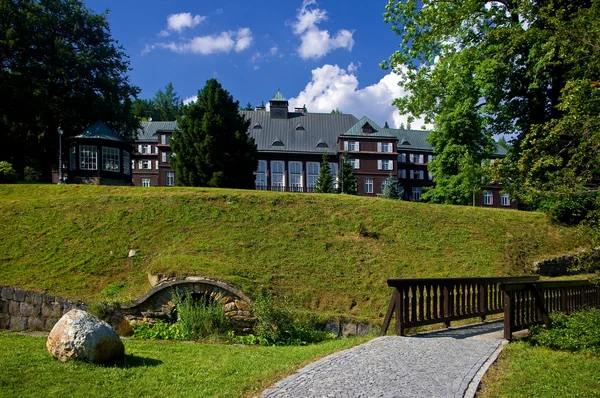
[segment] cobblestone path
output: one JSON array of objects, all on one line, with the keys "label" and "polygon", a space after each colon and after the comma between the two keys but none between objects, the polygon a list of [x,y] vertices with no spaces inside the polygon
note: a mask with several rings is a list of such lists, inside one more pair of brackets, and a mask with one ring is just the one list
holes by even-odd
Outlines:
[{"label": "cobblestone path", "polygon": [[455,397],[472,396],[485,368],[486,361],[501,350],[503,340],[499,337],[498,328],[501,333],[502,325],[497,322],[490,322],[472,327],[456,328],[409,337],[386,336],[377,338],[364,344],[328,356],[301,369],[296,373],[278,382],[262,394],[262,398],[356,397]]}]

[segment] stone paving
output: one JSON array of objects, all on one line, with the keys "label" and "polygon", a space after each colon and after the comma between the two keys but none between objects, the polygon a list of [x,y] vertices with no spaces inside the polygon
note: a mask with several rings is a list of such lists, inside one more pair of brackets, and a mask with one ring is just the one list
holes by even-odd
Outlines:
[{"label": "stone paving", "polygon": [[391,336],[380,337],[359,346],[330,355],[301,369],[296,373],[278,382],[262,394],[262,398],[359,397],[455,397],[472,396],[475,390],[474,386],[468,387],[473,380],[478,383],[489,358],[500,350],[503,342],[501,338],[502,324],[497,322],[490,322],[470,327],[454,328],[407,337]]}]

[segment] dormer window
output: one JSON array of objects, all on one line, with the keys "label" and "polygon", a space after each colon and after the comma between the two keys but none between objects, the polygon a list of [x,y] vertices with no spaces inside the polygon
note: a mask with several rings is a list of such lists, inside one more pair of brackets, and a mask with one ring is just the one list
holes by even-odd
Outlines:
[{"label": "dormer window", "polygon": [[305,128],[301,125],[303,124],[298,123],[296,126],[295,130],[298,131],[305,131]]},{"label": "dormer window", "polygon": [[283,142],[278,138],[274,138],[276,139],[272,142],[271,146],[284,146]]},{"label": "dormer window", "polygon": [[329,147],[328,144],[321,139],[317,142],[316,147],[319,148],[327,148]]},{"label": "dormer window", "polygon": [[374,130],[372,126],[368,123],[365,123],[361,129],[362,134],[366,134],[368,135],[373,134]]},{"label": "dormer window", "polygon": [[253,129],[262,129],[262,126],[261,125],[257,123],[257,125],[256,123],[253,127]]}]

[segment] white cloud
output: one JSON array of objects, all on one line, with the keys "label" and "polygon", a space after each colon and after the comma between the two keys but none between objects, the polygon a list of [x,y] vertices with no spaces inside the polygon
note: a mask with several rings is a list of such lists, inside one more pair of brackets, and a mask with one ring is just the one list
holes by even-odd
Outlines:
[{"label": "white cloud", "polygon": [[186,28],[191,28],[199,24],[208,18],[207,16],[196,15],[194,16],[190,13],[181,13],[177,14],[172,14],[167,17],[167,29],[170,30],[180,32]]},{"label": "white cloud", "polygon": [[348,65],[347,70],[348,72],[354,74],[352,73],[356,72],[361,65],[360,61],[357,66],[352,62]]},{"label": "white cloud", "polygon": [[301,43],[297,51],[302,59],[317,59],[338,48],[344,48],[351,51],[354,44],[353,31],[342,29],[338,31],[335,35],[331,35],[328,30],[320,30],[316,24],[327,20],[327,11],[308,6],[316,5],[316,0],[304,0],[302,5],[297,14],[296,21],[292,25],[294,34],[300,37]]},{"label": "white cloud", "polygon": [[[350,71],[352,64],[345,70],[336,65],[327,64],[313,70],[311,80],[297,96],[289,100],[291,107],[306,105],[309,112],[319,112],[328,113],[337,108],[344,113],[354,114],[359,119],[363,116],[367,116],[382,126],[387,120],[391,127],[399,127],[401,123],[407,124],[407,115],[401,116],[396,107],[392,105],[392,101],[407,94],[398,84],[399,77],[391,72],[385,76],[378,82],[358,90],[359,82],[354,73]],[[424,124],[423,120],[416,120],[411,123],[413,129],[420,129]],[[432,128],[429,124],[426,128]]]},{"label": "white cloud", "polygon": [[188,105],[192,103],[197,101],[197,96],[193,96],[188,98],[187,98],[183,100],[183,103],[184,105]]},{"label": "white cloud", "polygon": [[206,55],[221,52],[230,52],[233,50],[240,52],[248,48],[253,40],[252,34],[249,28],[240,28],[237,32],[230,31],[222,32],[217,35],[198,36],[188,41],[161,43],[157,43],[153,45],[179,53],[192,53]]},{"label": "white cloud", "polygon": [[278,52],[278,47],[276,46],[272,46],[274,47],[271,47],[269,51],[272,56],[275,56]]}]

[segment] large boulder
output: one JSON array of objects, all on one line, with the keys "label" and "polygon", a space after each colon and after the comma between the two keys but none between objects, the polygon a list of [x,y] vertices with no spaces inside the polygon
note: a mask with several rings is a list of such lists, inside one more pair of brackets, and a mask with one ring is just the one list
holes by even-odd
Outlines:
[{"label": "large boulder", "polygon": [[57,359],[63,362],[73,359],[88,361],[94,363],[113,363],[123,359],[125,351],[124,346],[117,332],[110,325],[84,310],[74,309],[68,312],[55,324],[48,337],[46,345],[49,352]]}]

